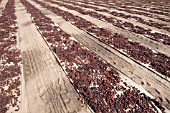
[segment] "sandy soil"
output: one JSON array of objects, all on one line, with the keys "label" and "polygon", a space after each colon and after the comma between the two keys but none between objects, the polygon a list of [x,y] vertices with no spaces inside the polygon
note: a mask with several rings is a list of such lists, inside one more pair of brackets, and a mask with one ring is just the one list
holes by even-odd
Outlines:
[{"label": "sandy soil", "polygon": [[[19,99],[21,101],[20,105],[20,109],[17,113],[93,113],[88,106],[83,104],[78,100],[79,96],[68,79],[67,76],[60,65],[57,61],[56,58],[50,49],[49,46],[39,32],[36,27],[33,23],[29,13],[27,13],[25,8],[20,2],[20,0],[16,0],[15,4],[16,8],[16,12],[18,28],[18,47],[20,48],[23,62],[23,65],[21,79],[21,95]],[[151,70],[136,62],[127,56],[97,40],[95,36],[89,34],[88,32],[81,30],[70,23],[66,21],[60,16],[56,15],[47,9],[43,8],[39,5],[31,0],[28,1],[39,9],[48,17],[50,17],[54,23],[58,25],[65,31],[75,38],[84,45],[103,59],[108,62],[112,65],[119,71],[120,77],[130,85],[134,86],[138,88],[143,92],[151,96],[162,99],[162,103],[168,108],[170,109],[170,82],[164,79],[157,74]],[[113,33],[116,32],[122,34],[126,37],[134,41],[139,42],[147,47],[170,56],[170,47],[162,44],[163,43],[156,42],[145,37],[122,29],[102,21],[98,20],[87,15],[84,15],[72,10],[52,4],[44,2],[48,4],[69,12],[75,15],[83,18],[97,25],[112,31]],[[156,21],[162,23],[167,23],[162,21],[148,17],[140,15],[132,14],[114,9],[110,9],[115,11],[148,19]],[[156,28],[145,25],[138,23],[134,23],[141,26],[149,28],[170,34],[169,32],[162,31]],[[0,6],[0,16],[2,10],[6,4],[7,0],[3,0]],[[118,18],[124,21],[132,21],[130,20],[126,20],[122,18]],[[109,15],[105,13],[106,16],[111,16]],[[170,112],[168,109],[166,113]]]}]

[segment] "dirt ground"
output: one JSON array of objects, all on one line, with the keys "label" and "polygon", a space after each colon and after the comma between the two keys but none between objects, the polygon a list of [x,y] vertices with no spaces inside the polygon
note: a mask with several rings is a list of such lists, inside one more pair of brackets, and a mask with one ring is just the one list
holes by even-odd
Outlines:
[{"label": "dirt ground", "polygon": [[[82,104],[79,100],[79,95],[69,80],[66,74],[63,70],[61,66],[56,59],[55,55],[51,50],[49,46],[44,39],[33,22],[31,17],[19,0],[15,0],[15,3],[18,29],[17,34],[18,46],[21,51],[23,66],[22,65],[21,86],[21,96],[19,97],[20,103],[20,109],[17,113],[92,113],[93,111],[86,105]],[[31,0],[28,1],[32,4],[42,12],[48,17],[50,17],[55,24],[60,26],[61,29],[68,33],[75,38],[85,46],[109,63],[117,69],[122,79],[130,85],[134,86],[140,89],[144,92],[154,97],[162,100],[163,105],[167,107],[167,113],[169,112],[170,106],[170,81],[164,78],[160,77],[160,75],[156,73],[152,70],[136,62],[131,58],[126,55],[121,53],[96,39],[96,38],[87,32],[78,28],[69,22],[65,20],[60,16],[56,15],[47,9],[42,7],[38,4]],[[40,0],[49,5],[57,7],[72,14],[83,18],[91,22],[96,25],[111,31],[114,33],[119,33],[130,39],[134,41],[139,42],[143,45],[156,51],[170,56],[170,46],[159,42],[154,41],[142,35],[139,35],[123,29],[112,25],[106,22],[101,21],[97,19],[63,7]],[[170,31],[163,30],[143,24],[136,22],[133,23],[144,28],[149,28],[170,35]],[[159,20],[154,18],[146,17],[142,15],[132,14],[114,9],[110,9],[119,12],[137,16],[146,19],[150,19],[162,23],[170,24],[170,23]],[[1,12],[8,0],[2,0],[0,7],[0,16]],[[132,20],[127,20],[120,17],[115,17],[127,22],[132,22]],[[81,8],[91,11],[100,12],[89,8]],[[111,16],[110,14],[104,13],[100,13],[106,16]],[[7,113],[13,112],[12,107]],[[97,6],[95,7],[102,8],[104,7]],[[92,5],[88,4],[90,6],[96,6]]]}]

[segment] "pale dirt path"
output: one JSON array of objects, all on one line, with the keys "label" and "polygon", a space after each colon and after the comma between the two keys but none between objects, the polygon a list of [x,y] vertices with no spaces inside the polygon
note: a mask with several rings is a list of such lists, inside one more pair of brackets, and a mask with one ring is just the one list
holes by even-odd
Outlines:
[{"label": "pale dirt path", "polygon": [[[149,17],[142,15],[129,13],[124,11],[121,11],[117,9],[112,8],[108,8],[101,6],[94,5],[90,4],[86,4],[86,5],[87,5],[95,7],[102,9],[105,9],[111,11],[109,12],[114,11],[126,14],[139,17],[145,19],[146,20],[150,20],[160,23],[169,25],[169,23],[161,20]],[[80,4],[84,4],[86,3],[84,3],[77,1],[75,2],[79,2]]]},{"label": "pale dirt path", "polygon": [[151,49],[156,51],[167,55],[168,56],[170,56],[170,46],[166,45],[163,44],[163,43],[152,40],[142,35],[139,35],[123,29],[112,25],[112,24],[99,20],[88,15],[85,15],[78,12],[74,10],[70,10],[64,7],[54,4],[48,3],[50,2],[46,2],[42,1],[45,3],[52,6],[60,8],[60,9],[68,12],[76,16],[82,17],[84,19],[98,26],[100,26],[113,32],[113,33],[117,33],[123,35],[127,38],[131,39],[132,41],[140,43],[146,47],[151,48]]},{"label": "pale dirt path", "polygon": [[16,12],[18,25],[19,29],[18,30],[19,44],[21,51],[23,62],[23,74],[21,78],[22,79],[22,83],[21,88],[22,86],[21,97],[21,104],[20,113],[74,113],[91,113],[89,109],[86,107],[82,107],[80,102],[76,99],[79,97],[77,93],[74,89],[72,85],[67,78],[66,74],[64,72],[58,63],[57,63],[55,58],[53,54],[43,39],[33,23],[32,22],[30,15],[29,15],[21,4],[19,0],[17,0],[16,5]]},{"label": "pale dirt path", "polygon": [[2,11],[6,5],[6,2],[7,4],[8,0],[2,0],[2,2],[0,4],[0,17],[2,15]]},{"label": "pale dirt path", "polygon": [[[127,57],[123,55],[117,51],[100,42],[96,39],[90,35],[81,30],[70,23],[66,21],[61,17],[56,15],[45,8],[43,8],[39,5],[36,3],[32,1],[28,1],[36,7],[48,17],[49,17],[65,31],[73,36],[84,45],[90,49],[92,51],[97,54],[106,61],[108,62],[115,67],[125,74],[134,81],[140,86],[144,88],[149,92],[155,97],[159,97],[163,98],[163,102],[168,108],[168,104],[167,100],[170,100],[170,92],[169,90],[170,86],[170,82],[168,82],[149,70],[133,61]],[[142,81],[145,84],[141,85]]]}]

